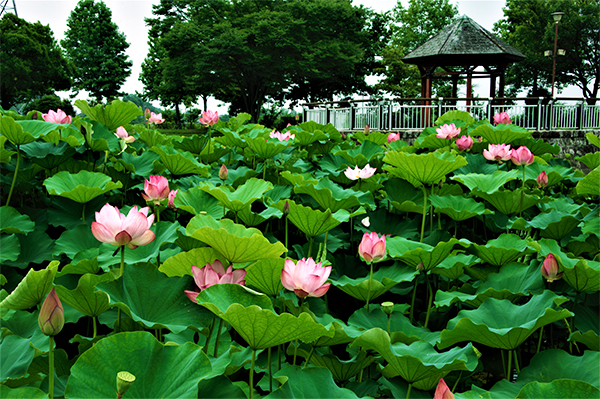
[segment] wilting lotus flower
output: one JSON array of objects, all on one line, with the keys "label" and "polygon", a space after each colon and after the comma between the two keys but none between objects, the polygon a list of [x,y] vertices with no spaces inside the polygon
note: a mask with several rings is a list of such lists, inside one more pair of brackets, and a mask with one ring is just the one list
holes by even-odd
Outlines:
[{"label": "wilting lotus flower", "polygon": [[473,139],[469,136],[464,135],[462,136],[456,140],[457,148],[458,146],[459,151],[467,151],[471,149],[473,145]]},{"label": "wilting lotus flower", "polygon": [[280,141],[287,141],[291,139],[295,139],[295,134],[290,134],[290,132],[289,131],[285,133],[281,133],[277,131],[273,130],[270,134],[269,137],[272,138],[276,138]]},{"label": "wilting lotus flower", "polygon": [[541,267],[541,273],[544,278],[550,283],[554,281],[562,278],[564,272],[559,272],[558,262],[551,252],[546,258],[543,263]]},{"label": "wilting lotus flower", "polygon": [[219,119],[217,111],[203,111],[202,113],[202,117],[199,118],[199,121],[202,125],[207,126],[213,125],[217,123]]},{"label": "wilting lotus flower", "polygon": [[368,263],[376,262],[384,258],[386,253],[386,245],[385,234],[379,237],[377,233],[372,232],[370,233],[364,233],[363,237],[358,249],[360,257]]},{"label": "wilting lotus flower", "polygon": [[449,125],[445,124],[436,130],[437,134],[436,133],[436,137],[444,139],[451,139],[456,137],[460,134],[461,128],[456,128],[455,124],[453,123]]},{"label": "wilting lotus flower", "polygon": [[362,179],[366,179],[372,176],[373,176],[377,169],[376,168],[372,168],[368,163],[363,169],[361,169],[357,166],[353,169],[349,167],[347,168],[345,172],[344,172],[347,177],[352,180]]},{"label": "wilting lotus flower", "polygon": [[72,117],[67,115],[66,114],[65,112],[60,109],[58,109],[55,113],[53,110],[49,110],[47,114],[42,114],[42,118],[47,122],[50,122],[59,124],[63,124],[72,123]]},{"label": "wilting lotus flower", "polygon": [[539,188],[544,188],[548,185],[548,181],[549,183],[548,177],[545,171],[542,171],[538,176],[536,179],[537,184]]},{"label": "wilting lotus flower", "polygon": [[455,397],[445,382],[442,377],[442,379],[440,379],[435,392],[434,397],[433,399],[454,399]]},{"label": "wilting lotus flower", "polygon": [[53,336],[59,333],[63,328],[65,320],[63,307],[57,294],[56,293],[53,287],[42,304],[38,318],[38,323],[43,334],[49,336]]},{"label": "wilting lotus flower", "polygon": [[486,159],[493,161],[506,161],[511,159],[511,151],[510,145],[501,144],[495,145],[490,143],[487,150],[483,149],[483,154]]},{"label": "wilting lotus flower", "polygon": [[151,112],[149,117],[148,120],[149,123],[160,124],[166,121],[162,117],[162,113],[155,114],[154,112]]},{"label": "wilting lotus flower", "polygon": [[283,286],[287,289],[295,292],[297,296],[301,298],[310,297],[322,297],[328,290],[331,283],[325,283],[329,276],[332,268],[332,266],[322,267],[320,262],[316,264],[313,259],[309,257],[308,259],[303,258],[296,263],[289,259],[285,260],[284,270],[282,270],[281,279]]},{"label": "wilting lotus flower", "polygon": [[390,133],[387,138],[388,143],[389,143],[400,140],[400,134],[398,133]]},{"label": "wilting lotus flower", "polygon": [[368,216],[366,217],[365,218],[361,220],[361,224],[363,224],[363,226],[368,227],[370,226],[370,220]]},{"label": "wilting lotus flower", "polygon": [[204,268],[199,268],[195,266],[191,266],[191,268],[195,283],[199,291],[193,291],[185,290],[184,292],[192,302],[197,303],[197,297],[199,292],[210,286],[217,284],[234,284],[245,285],[244,279],[246,275],[246,271],[242,269],[238,269],[234,271],[232,266],[230,265],[226,272],[220,260],[216,260],[211,264],[208,262]]},{"label": "wilting lotus flower", "polygon": [[124,127],[121,126],[116,129],[115,137],[116,136],[121,139],[126,143],[130,143],[135,141],[134,137],[129,135],[127,131],[126,131]]},{"label": "wilting lotus flower", "polygon": [[228,170],[224,163],[222,165],[218,174],[219,178],[224,181],[227,180],[228,176]]},{"label": "wilting lotus flower", "polygon": [[150,180],[145,179],[144,190],[146,194],[142,193],[142,197],[147,201],[153,201],[155,205],[160,205],[162,201],[168,198],[169,194],[169,186],[168,181],[165,177],[161,176],[154,176],[150,175]]},{"label": "wilting lotus flower", "polygon": [[172,190],[169,192],[168,199],[168,207],[171,209],[176,209],[175,205],[174,204],[174,200],[177,194],[178,190],[177,188],[176,190]]},{"label": "wilting lotus flower", "polygon": [[149,207],[140,208],[139,212],[136,205],[132,207],[127,216],[121,213],[117,207],[114,207],[107,203],[101,208],[100,212],[95,213],[96,222],[92,222],[91,228],[93,234],[99,241],[118,246],[126,245],[129,249],[134,249],[141,245],[145,245],[151,242],[155,239],[155,235],[153,231],[149,230],[154,220],[154,215],[148,216]]},{"label": "wilting lotus flower", "polygon": [[509,117],[508,113],[504,112],[499,112],[501,113],[496,113],[493,118],[494,125],[495,124],[511,124],[512,122],[511,118]]},{"label": "wilting lotus flower", "polygon": [[534,156],[526,146],[522,146],[517,149],[513,149],[511,153],[511,159],[515,165],[531,165],[534,161]]}]

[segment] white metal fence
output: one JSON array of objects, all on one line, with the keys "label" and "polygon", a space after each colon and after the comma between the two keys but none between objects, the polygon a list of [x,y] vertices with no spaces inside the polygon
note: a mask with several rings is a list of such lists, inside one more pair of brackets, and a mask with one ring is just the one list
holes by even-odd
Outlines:
[{"label": "white metal fence", "polygon": [[550,101],[540,98],[516,99],[505,99],[507,104],[500,105],[498,99],[492,100],[475,99],[468,104],[465,99],[454,100],[432,99],[429,105],[420,105],[418,101],[405,102],[386,100],[336,102],[304,105],[304,120],[312,120],[322,124],[331,123],[340,131],[362,130],[368,125],[370,129],[383,130],[405,130],[422,129],[434,125],[438,117],[451,110],[460,110],[469,112],[478,120],[487,119],[491,121],[497,112],[508,112],[513,124],[529,129],[543,130],[564,129],[600,129],[600,105],[591,105],[582,99],[567,98]]}]

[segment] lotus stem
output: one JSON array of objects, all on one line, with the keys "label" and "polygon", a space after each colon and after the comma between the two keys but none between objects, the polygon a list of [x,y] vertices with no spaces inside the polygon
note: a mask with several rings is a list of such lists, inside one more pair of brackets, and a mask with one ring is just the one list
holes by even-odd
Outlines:
[{"label": "lotus stem", "polygon": [[253,399],[253,384],[254,372],[256,356],[256,351],[253,347],[251,361],[251,365],[249,377],[249,399]]},{"label": "lotus stem", "polygon": [[415,284],[413,290],[413,294],[411,303],[410,316],[410,320],[412,324],[413,319],[414,309],[416,296],[416,292],[418,281],[418,275],[417,278],[415,280]]},{"label": "lotus stem", "polygon": [[263,175],[262,179],[265,180],[266,180],[266,168],[267,170],[266,158],[263,164]]},{"label": "lotus stem", "polygon": [[287,259],[288,249],[288,215],[285,215],[285,245],[286,251],[285,256]]},{"label": "lotus stem", "polygon": [[366,309],[368,313],[369,311],[369,303],[371,291],[373,274],[373,262],[370,262],[370,272],[368,284],[368,289],[366,301]]},{"label": "lotus stem", "polygon": [[516,349],[512,352],[514,352],[514,356],[516,371],[517,369],[517,374],[520,374],[520,369],[518,361],[518,357]]},{"label": "lotus stem", "polygon": [[307,257],[309,258],[311,257],[313,245],[314,239],[315,238],[311,237],[309,239],[309,246],[308,253]]},{"label": "lotus stem", "polygon": [[391,324],[391,312],[388,316],[387,329],[387,331],[389,335],[391,334],[390,330]]},{"label": "lotus stem", "polygon": [[544,326],[541,326],[540,329],[538,342],[536,354],[539,353],[541,345],[543,334],[543,330]]},{"label": "lotus stem", "polygon": [[83,203],[82,214],[82,220],[84,225],[86,224],[85,219],[85,213],[86,203]]},{"label": "lotus stem", "polygon": [[298,340],[295,340],[294,343],[294,350],[293,361],[292,365],[295,366],[297,356]]},{"label": "lotus stem", "polygon": [[463,370],[462,369],[459,373],[459,375],[452,388],[451,392],[455,392],[457,386],[459,382],[463,372]]},{"label": "lotus stem", "polygon": [[525,165],[523,165],[523,175],[522,186],[522,190],[520,198],[520,203],[519,216],[521,219],[523,208],[523,203],[525,187]]},{"label": "lotus stem", "polygon": [[49,399],[52,399],[54,394],[54,355],[53,351],[54,349],[54,338],[51,334],[49,337],[49,372],[48,376],[49,380],[49,386],[48,395]]},{"label": "lotus stem", "polygon": [[220,318],[219,326],[217,332],[216,340],[215,343],[214,356],[215,358],[218,357],[218,349],[221,331],[223,326],[223,320],[224,319]]},{"label": "lotus stem", "polygon": [[97,330],[96,317],[94,316],[92,317],[93,333],[93,338],[96,338],[97,334]]},{"label": "lotus stem", "polygon": [[312,345],[311,351],[310,351],[308,356],[305,361],[303,368],[306,368],[315,350],[315,345]]},{"label": "lotus stem", "polygon": [[425,225],[426,216],[427,212],[426,213],[427,207],[427,192],[425,186],[423,186],[422,189],[424,197],[423,213],[421,229],[420,242],[423,242]]},{"label": "lotus stem", "polygon": [[206,354],[207,352],[210,340],[211,339],[215,324],[216,324],[216,315],[214,315],[213,318],[213,320],[209,328],[209,330],[205,345],[203,349],[204,353]]},{"label": "lotus stem", "polygon": [[6,204],[6,206],[9,206],[11,198],[14,188],[19,168],[21,155],[20,157],[20,145],[17,144],[17,162],[10,189],[8,197]]},{"label": "lotus stem", "polygon": [[430,316],[431,309],[433,297],[433,290],[431,287],[431,283],[430,285],[428,274],[425,274],[425,278],[427,286],[428,294],[428,305],[425,323],[423,327],[427,328]]},{"label": "lotus stem", "polygon": [[506,377],[509,382],[511,382],[512,378],[512,370],[511,366],[512,356],[512,351],[510,350],[508,350],[508,365],[507,370]]},{"label": "lotus stem", "polygon": [[268,365],[269,383],[269,392],[272,392],[272,380],[271,361],[271,347],[269,347],[268,350]]},{"label": "lotus stem", "polygon": [[409,383],[407,392],[406,399],[409,399],[410,397],[410,395],[412,387],[412,383]]},{"label": "lotus stem", "polygon": [[124,268],[125,250],[125,246],[121,246],[121,254],[120,271],[120,277],[122,277],[124,273]]}]

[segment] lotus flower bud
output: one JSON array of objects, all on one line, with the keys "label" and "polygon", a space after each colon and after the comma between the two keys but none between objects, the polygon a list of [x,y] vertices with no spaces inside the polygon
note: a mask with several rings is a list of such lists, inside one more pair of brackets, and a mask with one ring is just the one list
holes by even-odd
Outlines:
[{"label": "lotus flower bud", "polygon": [[381,308],[383,312],[387,315],[391,315],[394,309],[394,303],[392,302],[386,301],[381,304]]},{"label": "lotus flower bud", "polygon": [[149,119],[151,115],[151,110],[150,112],[149,108],[146,108],[144,112],[144,117],[147,119]]},{"label": "lotus flower bud", "polygon": [[386,244],[385,235],[379,236],[375,231],[370,233],[364,233],[363,238],[360,244],[358,250],[360,257],[368,263],[376,262],[384,258],[386,254]]},{"label": "lotus flower bud", "polygon": [[442,377],[442,379],[440,379],[438,384],[434,395],[434,399],[454,399],[455,397],[445,382]]},{"label": "lotus flower bud", "polygon": [[364,133],[365,134],[369,134],[370,132],[370,128],[368,124],[366,126],[365,124]]},{"label": "lotus flower bud", "polygon": [[563,272],[559,272],[558,262],[551,252],[546,258],[543,263],[541,267],[541,273],[546,280],[551,284],[554,280],[558,280],[562,278]]},{"label": "lotus flower bud", "polygon": [[117,373],[116,383],[117,385],[117,391],[118,397],[122,397],[127,391],[135,381],[136,377],[132,374],[126,371],[122,371]]},{"label": "lotus flower bud", "polygon": [[218,174],[219,178],[224,181],[227,180],[228,176],[228,170],[224,163],[222,165]]},{"label": "lotus flower bud", "polygon": [[545,171],[542,171],[538,176],[536,180],[539,188],[545,188],[548,184],[548,177]]},{"label": "lotus flower bud", "polygon": [[283,214],[288,215],[290,211],[290,206],[288,201],[286,201],[282,209]]},{"label": "lotus flower bud", "polygon": [[53,336],[59,333],[63,328],[65,320],[63,307],[53,287],[52,289],[44,301],[41,307],[38,319],[39,326],[43,333],[48,336]]}]

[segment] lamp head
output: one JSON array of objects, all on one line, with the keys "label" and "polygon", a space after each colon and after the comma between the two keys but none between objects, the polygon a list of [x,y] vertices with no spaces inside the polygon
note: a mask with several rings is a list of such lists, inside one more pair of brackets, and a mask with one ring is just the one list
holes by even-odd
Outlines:
[{"label": "lamp head", "polygon": [[563,12],[555,12],[551,14],[556,24],[558,24],[559,23],[561,19],[564,14]]}]

